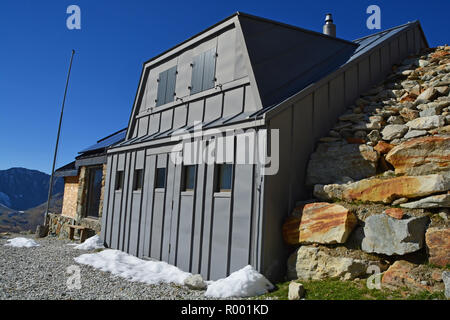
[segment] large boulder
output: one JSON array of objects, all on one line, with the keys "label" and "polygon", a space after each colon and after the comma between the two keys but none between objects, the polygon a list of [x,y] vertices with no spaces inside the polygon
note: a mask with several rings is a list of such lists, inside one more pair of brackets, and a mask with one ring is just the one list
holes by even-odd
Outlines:
[{"label": "large boulder", "polygon": [[297,244],[314,243],[326,244],[345,243],[349,235],[358,222],[354,214],[348,211],[344,206],[324,202],[305,204],[302,210],[301,217],[292,217],[287,220],[283,226],[283,235],[286,243],[293,245]]},{"label": "large boulder", "polygon": [[433,227],[428,229],[425,236],[426,240],[426,245],[428,250],[429,258],[429,262],[434,265],[441,266],[446,267],[444,266],[450,265],[450,228],[441,229]]},{"label": "large boulder", "polygon": [[365,220],[364,233],[364,238],[361,247],[363,251],[370,253],[375,253],[389,255],[402,255],[420,250],[423,247],[425,231],[430,218],[426,217],[414,217],[407,219],[397,220],[385,214],[371,215]]},{"label": "large boulder", "polygon": [[325,184],[334,183],[340,181],[341,177],[346,176],[351,178],[357,180],[371,176],[376,173],[376,167],[378,159],[378,153],[371,147],[364,144],[361,145],[355,144],[335,143],[319,144],[316,151],[312,154],[307,168],[306,185]]},{"label": "large boulder", "polygon": [[446,298],[450,298],[450,271],[445,271],[442,273],[442,277],[445,287],[445,294]]},{"label": "large boulder", "polygon": [[398,260],[392,264],[386,272],[384,272],[381,282],[382,286],[388,288],[392,289],[407,288],[413,291],[433,291],[433,286],[428,285],[428,281],[424,280],[429,277],[426,277],[423,273],[420,266],[417,266],[412,263],[402,260]]},{"label": "large boulder", "polygon": [[445,117],[444,117],[440,115],[433,115],[435,116],[420,117],[415,119],[408,122],[407,122],[405,126],[409,127],[410,129],[423,130],[428,130],[444,126],[445,124]]},{"label": "large boulder", "polygon": [[449,208],[450,206],[450,194],[444,194],[440,195],[435,195],[431,196],[415,201],[402,204],[399,205],[402,207],[411,209],[420,208]]},{"label": "large boulder", "polygon": [[450,169],[450,137],[432,136],[428,137],[425,137],[413,139],[402,143],[394,147],[386,156],[386,160],[394,166],[396,174],[420,175],[438,172],[448,170]]},{"label": "large boulder", "polygon": [[394,139],[402,138],[408,130],[408,128],[406,125],[396,124],[393,124],[385,126],[381,133],[382,135],[383,140],[390,141]]},{"label": "large boulder", "polygon": [[369,265],[377,262],[371,262],[363,260],[346,257],[332,256],[322,248],[311,246],[301,246],[289,257],[287,265],[287,277],[291,280],[295,279],[308,280],[320,280],[328,278],[333,278],[337,277],[344,280],[349,280],[366,275],[366,271]]},{"label": "large boulder", "polygon": [[432,87],[430,87],[422,92],[416,99],[415,102],[417,104],[426,103],[430,101],[433,101],[437,96],[438,92]]},{"label": "large boulder", "polygon": [[340,185],[333,188],[335,197],[340,195],[336,190],[341,190],[341,199],[349,201],[381,202],[386,203],[390,203],[394,200],[400,198],[413,198],[422,197],[446,191],[450,188],[450,174],[432,174],[434,175],[416,176],[405,176],[389,178],[384,179],[380,178],[366,179],[345,185]]}]

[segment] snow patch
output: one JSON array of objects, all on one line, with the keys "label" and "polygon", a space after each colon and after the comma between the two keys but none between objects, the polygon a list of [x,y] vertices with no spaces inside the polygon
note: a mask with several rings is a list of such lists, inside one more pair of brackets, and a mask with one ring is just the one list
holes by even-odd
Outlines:
[{"label": "snow patch", "polygon": [[84,254],[78,257],[74,258],[77,263],[88,265],[100,270],[110,272],[113,274],[134,282],[142,282],[148,284],[171,283],[182,285],[184,284],[184,280],[192,274],[180,270],[176,267],[164,262],[156,261],[146,261],[118,250],[108,249],[98,253]]},{"label": "snow patch", "polygon": [[270,281],[266,279],[263,275],[256,271],[251,265],[247,265],[247,266],[229,275],[228,277],[215,281],[208,285],[205,296],[218,298],[235,297],[249,297],[264,294],[274,287]]},{"label": "snow patch", "polygon": [[75,245],[74,247],[75,249],[84,250],[93,250],[97,249],[104,248],[103,242],[99,236],[97,235],[94,236],[87,239],[81,244]]},{"label": "snow patch", "polygon": [[[173,283],[183,285],[185,280],[193,274],[183,271],[176,267],[165,262],[143,260],[118,250],[107,249],[97,253],[85,254],[73,259],[78,263],[91,266],[102,271],[110,272],[114,275],[127,279],[134,282],[142,282],[148,284]],[[215,281],[205,281],[208,286],[204,296],[220,298],[231,297],[246,297],[264,294],[274,287],[265,277],[255,270],[252,266],[249,265],[231,274],[226,278]]]},{"label": "snow patch", "polygon": [[9,239],[5,245],[6,246],[19,247],[17,248],[24,247],[28,248],[32,247],[36,247],[40,245],[39,244],[33,240],[31,239],[20,237],[16,237],[18,238]]}]

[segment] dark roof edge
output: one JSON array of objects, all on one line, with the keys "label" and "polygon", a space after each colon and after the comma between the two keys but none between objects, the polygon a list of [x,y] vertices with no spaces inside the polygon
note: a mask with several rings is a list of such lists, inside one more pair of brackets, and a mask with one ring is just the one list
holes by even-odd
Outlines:
[{"label": "dark roof edge", "polygon": [[119,133],[128,129],[126,128],[128,127],[124,128],[113,133],[97,141],[97,143],[99,143]]},{"label": "dark roof edge", "polygon": [[268,23],[276,24],[276,25],[308,33],[312,34],[326,38],[330,40],[340,41],[348,44],[355,45],[355,43],[351,41],[336,37],[331,37],[322,33],[315,31],[306,29],[296,26],[284,23],[274,20],[257,16],[242,12],[238,11],[214,24],[172,47],[159,54],[144,62],[143,65],[145,65],[154,60],[166,54],[180,46],[190,41],[225,22],[237,16],[241,16],[260,21]]},{"label": "dark roof edge", "polygon": [[237,12],[237,16],[238,15],[256,20],[274,24],[280,26],[287,28],[312,34],[318,36],[320,36],[329,40],[333,40],[343,42],[347,44],[350,44],[354,46],[357,45],[352,41],[336,37],[332,37],[319,32],[307,29],[289,24],[266,18],[260,17],[245,13],[241,12]]},{"label": "dark roof edge", "polygon": [[386,33],[391,31],[397,29],[404,27],[408,25],[412,25],[418,23],[418,20],[413,20],[415,21],[405,23],[401,25],[395,26],[388,29],[383,30],[372,34],[367,35],[363,37],[359,38],[353,40],[354,42],[363,40],[367,38],[372,37],[378,34]]},{"label": "dark roof edge", "polygon": [[[304,88],[298,92],[279,103],[265,109],[260,109],[249,117],[263,115],[265,119],[269,119],[273,117],[284,109],[283,106],[286,106],[294,101],[301,99],[306,95],[310,93],[315,88],[321,85],[325,82],[332,79],[337,76],[337,74],[346,70],[353,64],[358,62],[366,56],[367,52],[362,55],[353,60],[352,60],[350,64],[347,63],[343,65],[336,70]],[[407,30],[414,26],[418,26],[427,47],[429,46],[422,29],[419,21],[417,19],[416,21],[402,25],[403,27],[409,24],[408,28],[404,29]],[[378,49],[384,41],[372,48],[369,52]],[[395,37],[399,37],[398,33]],[[392,28],[388,30],[396,29]],[[374,34],[370,35],[373,36]]]}]

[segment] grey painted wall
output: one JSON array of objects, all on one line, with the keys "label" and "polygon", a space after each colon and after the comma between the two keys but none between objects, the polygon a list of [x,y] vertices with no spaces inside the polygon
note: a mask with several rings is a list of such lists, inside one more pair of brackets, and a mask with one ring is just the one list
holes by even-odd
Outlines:
[{"label": "grey painted wall", "polygon": [[346,107],[353,103],[359,95],[384,78],[391,70],[392,65],[400,62],[409,55],[415,53],[426,46],[420,34],[418,26],[413,29],[409,29],[399,33],[396,37],[385,43],[380,47],[374,49],[360,59],[353,62],[344,69],[337,72],[325,82],[297,101],[290,101],[281,112],[274,115],[269,121],[270,129],[280,129],[280,170],[277,176],[269,176],[265,178],[264,209],[264,236],[262,257],[263,261],[262,269],[263,273],[273,279],[281,279],[285,273],[287,255],[290,253],[286,248],[282,238],[282,225],[295,206],[296,201],[310,199],[312,191],[305,188],[305,177],[308,160],[319,138],[326,135],[333,126],[339,115],[345,112]]},{"label": "grey painted wall", "polygon": [[[161,148],[151,148],[108,155],[110,183],[105,202],[107,208],[103,217],[102,234],[108,247],[119,249],[140,257],[149,257],[168,262],[186,271],[202,274],[206,279],[219,279],[249,264],[257,266],[261,248],[260,227],[260,198],[257,190],[261,182],[258,165],[246,164],[235,164],[233,171],[233,187],[231,192],[215,192],[215,164],[197,164],[195,189],[191,191],[181,191],[182,165],[173,163],[170,159],[171,145]],[[155,188],[155,169],[163,167],[167,168],[166,188],[162,189]],[[144,182],[143,189],[139,191],[132,190],[135,169],[144,169]],[[118,170],[124,170],[125,185],[122,190],[114,190],[115,178]],[[202,143],[206,144],[209,139],[205,137]],[[236,161],[236,151],[232,162]]]}]

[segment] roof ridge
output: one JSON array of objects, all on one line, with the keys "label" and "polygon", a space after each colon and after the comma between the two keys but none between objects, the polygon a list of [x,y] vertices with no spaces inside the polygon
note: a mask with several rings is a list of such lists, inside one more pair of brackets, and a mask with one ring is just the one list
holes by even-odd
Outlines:
[{"label": "roof ridge", "polygon": [[128,127],[124,128],[113,133],[97,141],[97,143],[99,143],[119,133],[127,129],[127,128]]},{"label": "roof ridge", "polygon": [[419,20],[413,20],[415,21],[408,22],[401,25],[400,25],[374,33],[360,38],[354,39],[352,42],[360,41],[368,38],[371,37],[385,33],[390,32],[390,31],[404,27],[408,25],[412,25],[418,23]]}]

